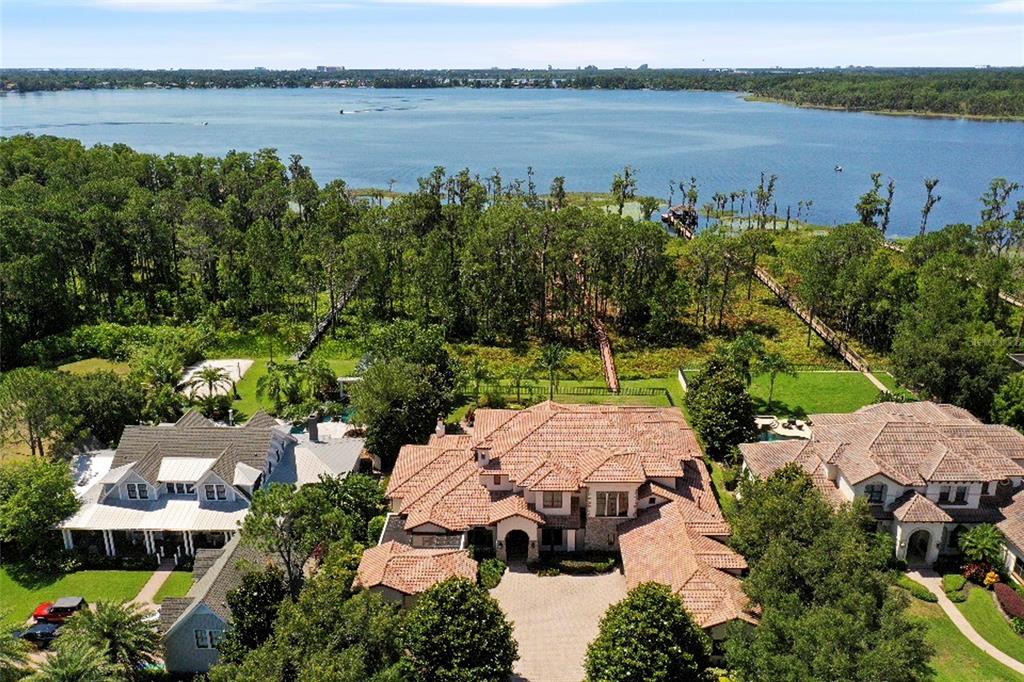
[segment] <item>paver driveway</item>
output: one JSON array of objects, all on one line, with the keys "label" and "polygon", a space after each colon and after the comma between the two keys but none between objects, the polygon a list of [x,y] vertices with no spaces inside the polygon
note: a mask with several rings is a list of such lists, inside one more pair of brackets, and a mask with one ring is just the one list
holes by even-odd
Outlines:
[{"label": "paver driveway", "polygon": [[583,663],[587,646],[597,635],[599,622],[609,605],[621,600],[626,594],[625,578],[618,571],[598,576],[570,576],[538,577],[521,566],[510,568],[497,588],[491,591],[514,626],[514,632],[519,648],[520,660],[515,664],[516,680],[532,682],[579,682],[584,678]]}]

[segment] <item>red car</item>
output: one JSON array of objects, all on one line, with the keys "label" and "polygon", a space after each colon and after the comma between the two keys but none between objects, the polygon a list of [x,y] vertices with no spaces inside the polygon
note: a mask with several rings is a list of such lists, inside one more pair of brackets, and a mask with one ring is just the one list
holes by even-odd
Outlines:
[{"label": "red car", "polygon": [[88,606],[83,597],[63,597],[54,602],[45,602],[40,604],[35,610],[32,615],[33,619],[39,623],[54,623],[59,624],[63,623],[71,616],[78,611]]}]

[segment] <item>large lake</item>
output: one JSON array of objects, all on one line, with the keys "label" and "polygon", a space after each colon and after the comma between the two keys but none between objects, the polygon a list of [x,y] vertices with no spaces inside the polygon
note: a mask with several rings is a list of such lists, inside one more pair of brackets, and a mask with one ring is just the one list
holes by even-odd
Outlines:
[{"label": "large lake", "polygon": [[783,105],[747,102],[733,93],[625,91],[498,90],[443,89],[433,90],[245,90],[202,90],[84,91],[11,95],[0,98],[0,131],[4,136],[28,132],[78,138],[87,144],[122,142],[144,152],[222,155],[229,151],[274,147],[284,156],[300,153],[320,181],[343,177],[353,187],[386,186],[393,178],[396,189],[410,189],[437,164],[451,171],[466,167],[485,176],[497,167],[506,178],[525,177],[527,165],[534,167],[542,191],[554,175],[565,175],[568,189],[607,191],[613,173],[630,163],[638,170],[640,191],[667,199],[669,180],[697,176],[703,204],[715,191],[727,192],[755,186],[761,170],[777,174],[779,213],[803,200],[813,200],[812,221],[830,224],[853,220],[855,199],[869,187],[871,171],[881,171],[897,181],[891,233],[914,234],[918,229],[924,177],[939,176],[942,199],[933,212],[929,225],[978,220],[979,197],[993,177],[1003,176],[1024,183],[1024,124],[883,116],[796,108]]}]

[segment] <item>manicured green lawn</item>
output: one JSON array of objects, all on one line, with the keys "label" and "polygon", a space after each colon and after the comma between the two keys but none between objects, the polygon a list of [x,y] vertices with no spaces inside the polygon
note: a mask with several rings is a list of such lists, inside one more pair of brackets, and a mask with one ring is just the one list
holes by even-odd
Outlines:
[{"label": "manicured green lawn", "polygon": [[1008,655],[1020,661],[1024,661],[1024,639],[1014,632],[1000,610],[991,591],[973,585],[969,587],[967,600],[956,605],[979,634],[994,646]]},{"label": "manicured green lawn", "polygon": [[64,364],[59,367],[60,370],[73,374],[82,375],[100,371],[112,371],[119,375],[127,375],[130,371],[130,367],[127,363],[110,361],[102,358],[89,358],[80,361]]},{"label": "manicured green lawn", "polygon": [[0,569],[0,609],[5,611],[1,625],[4,631],[17,627],[28,618],[39,602],[52,601],[65,596],[81,596],[91,603],[99,601],[124,601],[134,598],[153,573],[149,571],[80,571],[49,579],[40,579],[33,576],[33,584],[18,584],[5,567]]},{"label": "manicured green lawn", "polygon": [[935,650],[931,663],[936,675],[933,682],[978,682],[982,680],[989,682],[1021,682],[1024,678],[996,661],[969,642],[943,612],[938,605],[912,600],[909,612],[913,616],[923,621],[928,627],[927,640]]},{"label": "manicured green lawn", "polygon": [[757,412],[786,416],[803,416],[808,414],[833,412],[840,413],[852,412],[875,401],[880,391],[861,373],[851,371],[833,372],[799,372],[796,377],[777,376],[771,407],[767,403],[770,382],[767,374],[755,377],[749,391],[757,403]]},{"label": "manicured green lawn", "polygon": [[168,597],[183,597],[193,585],[193,575],[191,571],[174,571],[169,575],[167,579],[158,591],[154,598],[154,602],[158,604]]}]

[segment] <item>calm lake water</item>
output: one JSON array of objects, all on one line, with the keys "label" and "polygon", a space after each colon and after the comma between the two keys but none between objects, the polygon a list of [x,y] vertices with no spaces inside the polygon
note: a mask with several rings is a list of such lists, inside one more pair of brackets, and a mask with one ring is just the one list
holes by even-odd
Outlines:
[{"label": "calm lake water", "polygon": [[87,144],[123,142],[141,151],[214,154],[272,146],[283,156],[300,153],[321,182],[342,177],[353,187],[386,186],[394,178],[396,189],[410,189],[437,164],[451,171],[466,167],[485,176],[498,167],[506,178],[523,177],[532,164],[542,191],[554,175],[565,175],[570,190],[607,191],[613,173],[630,163],[637,169],[640,191],[667,199],[669,181],[694,176],[699,180],[702,203],[714,193],[754,188],[762,169],[778,175],[778,211],[801,200],[814,200],[811,221],[830,224],[853,220],[855,199],[870,186],[869,172],[881,171],[897,181],[891,233],[912,235],[918,229],[924,177],[939,176],[942,199],[931,214],[930,225],[977,220],[980,195],[993,177],[1002,176],[1024,183],[1024,124],[899,117],[802,109],[782,105],[746,102],[733,93],[523,90],[250,90],[81,91],[0,97],[0,134],[11,135],[29,132],[78,138]]}]

